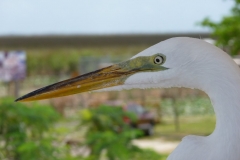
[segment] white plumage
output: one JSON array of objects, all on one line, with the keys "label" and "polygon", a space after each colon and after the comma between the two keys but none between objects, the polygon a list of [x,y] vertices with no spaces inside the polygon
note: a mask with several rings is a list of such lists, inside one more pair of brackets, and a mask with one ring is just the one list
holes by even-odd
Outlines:
[{"label": "white plumage", "polygon": [[158,53],[166,54],[166,61],[163,66],[169,69],[163,71],[153,72],[143,72],[134,74],[127,79],[123,85],[104,89],[101,90],[116,90],[136,88],[160,88],[177,87],[196,88],[206,92],[211,100],[216,116],[216,127],[213,133],[208,136],[194,136],[192,135],[184,137],[182,141],[179,145],[168,158],[168,160],[240,160],[240,70],[231,57],[220,49],[208,43],[198,39],[190,38],[173,38],[159,43],[141,52],[132,58],[140,56],[149,56]]}]

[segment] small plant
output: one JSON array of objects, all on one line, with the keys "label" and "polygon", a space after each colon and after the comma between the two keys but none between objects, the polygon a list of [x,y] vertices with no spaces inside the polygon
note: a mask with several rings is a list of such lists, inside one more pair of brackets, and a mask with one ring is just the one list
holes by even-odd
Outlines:
[{"label": "small plant", "polygon": [[57,151],[53,145],[53,138],[45,133],[54,125],[52,124],[60,117],[51,107],[42,105],[36,104],[30,107],[23,104],[14,102],[14,100],[10,98],[5,98],[0,100],[0,159],[17,160],[52,160],[57,159],[55,153]]},{"label": "small plant", "polygon": [[[100,106],[100,107],[92,109],[83,110],[81,113],[81,128],[87,127],[86,130],[86,140],[85,144],[90,148],[91,152],[88,158],[92,160],[97,160],[104,156],[111,160],[121,160],[136,159],[141,160],[142,155],[147,152],[133,145],[132,145],[131,141],[143,133],[140,130],[134,129],[126,123],[124,121],[125,118],[129,118],[132,122],[137,118],[132,113],[126,112],[120,107]],[[155,153],[155,158],[160,159],[160,155],[152,151],[151,152]],[[145,158],[146,160],[146,155]]]}]

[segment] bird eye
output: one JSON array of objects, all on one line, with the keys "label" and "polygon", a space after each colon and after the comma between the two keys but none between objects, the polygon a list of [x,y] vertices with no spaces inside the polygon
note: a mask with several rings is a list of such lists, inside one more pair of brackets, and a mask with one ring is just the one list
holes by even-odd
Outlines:
[{"label": "bird eye", "polygon": [[160,64],[159,65],[163,63],[164,61],[164,60],[163,56],[158,55],[158,57],[157,55],[154,59],[154,63],[156,64]]}]

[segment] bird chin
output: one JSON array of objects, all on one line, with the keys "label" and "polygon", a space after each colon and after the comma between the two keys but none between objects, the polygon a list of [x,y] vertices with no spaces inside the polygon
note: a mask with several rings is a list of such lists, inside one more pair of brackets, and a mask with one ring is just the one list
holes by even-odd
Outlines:
[{"label": "bird chin", "polygon": [[95,92],[99,92],[110,91],[119,91],[123,90],[138,89],[143,89],[158,88],[171,88],[169,87],[159,87],[159,84],[125,84],[123,85],[115,86],[101,89],[93,91]]},{"label": "bird chin", "polygon": [[[94,92],[100,92],[113,91],[120,91],[125,89],[124,85],[118,85],[120,86],[115,86],[101,89],[93,91]],[[130,89],[131,89],[131,88],[130,87]]]}]

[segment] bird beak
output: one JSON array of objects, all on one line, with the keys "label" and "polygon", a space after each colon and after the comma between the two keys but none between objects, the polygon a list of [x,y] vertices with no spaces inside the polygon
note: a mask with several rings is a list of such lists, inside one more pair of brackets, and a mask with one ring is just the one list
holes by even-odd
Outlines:
[{"label": "bird beak", "polygon": [[23,96],[17,99],[16,101],[29,101],[46,99],[64,96],[85,92],[92,91],[115,86],[123,84],[126,78],[136,72],[136,71],[127,70],[123,68],[116,64],[102,69],[98,70],[73,78],[56,83],[39,89]]},{"label": "bird beak", "polygon": [[149,57],[145,56],[142,56],[120,63],[114,65],[98,70],[73,78],[53,84],[39,89],[35,91],[29,93],[15,100],[18,101],[29,101],[47,99],[57,97],[65,96],[84,92],[93,91],[120,85],[123,85],[126,79],[130,76],[138,72],[151,71],[156,71],[168,69],[165,67],[153,64],[152,63],[154,56]]}]

